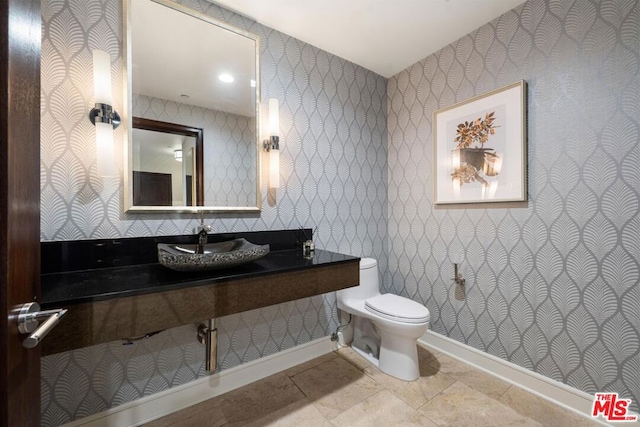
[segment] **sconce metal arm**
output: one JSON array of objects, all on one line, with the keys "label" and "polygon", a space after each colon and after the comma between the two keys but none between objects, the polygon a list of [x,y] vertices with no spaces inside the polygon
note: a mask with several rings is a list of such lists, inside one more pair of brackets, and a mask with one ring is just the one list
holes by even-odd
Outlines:
[{"label": "sconce metal arm", "polygon": [[264,150],[268,152],[272,150],[279,150],[279,136],[270,136],[269,140],[264,140],[263,142],[263,146]]},{"label": "sconce metal arm", "polygon": [[90,111],[89,116],[90,120],[95,126],[96,122],[103,123],[111,124],[115,130],[121,123],[121,119],[118,113],[113,109],[111,105],[100,103],[96,103],[94,108]]}]

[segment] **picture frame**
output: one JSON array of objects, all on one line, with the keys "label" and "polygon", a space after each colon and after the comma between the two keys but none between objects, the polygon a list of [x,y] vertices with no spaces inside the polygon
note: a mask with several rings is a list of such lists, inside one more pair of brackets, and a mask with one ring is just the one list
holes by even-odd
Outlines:
[{"label": "picture frame", "polygon": [[527,200],[527,121],[526,82],[521,80],[514,83],[437,111],[433,112],[434,190],[435,205],[474,203],[522,202]]}]

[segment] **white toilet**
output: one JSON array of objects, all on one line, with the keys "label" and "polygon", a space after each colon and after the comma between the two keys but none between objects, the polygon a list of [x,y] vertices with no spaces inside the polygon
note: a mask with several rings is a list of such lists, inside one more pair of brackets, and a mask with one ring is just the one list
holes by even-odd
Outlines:
[{"label": "white toilet", "polygon": [[415,301],[393,294],[380,294],[377,261],[370,258],[363,258],[360,262],[360,285],[337,291],[337,307],[353,316],[354,333],[352,348],[379,367],[383,372],[403,380],[412,381],[420,377],[417,350],[417,339],[427,331],[430,314],[428,309]]}]

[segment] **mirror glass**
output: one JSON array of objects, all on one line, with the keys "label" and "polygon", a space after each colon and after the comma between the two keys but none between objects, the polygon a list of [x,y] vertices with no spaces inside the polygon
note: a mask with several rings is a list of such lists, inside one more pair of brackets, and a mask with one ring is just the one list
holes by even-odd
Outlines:
[{"label": "mirror glass", "polygon": [[[259,59],[259,40],[257,36],[215,20],[208,16],[166,0],[125,0],[127,16],[127,81],[129,105],[127,121],[130,125],[125,170],[125,198],[128,212],[186,211],[231,212],[259,211],[259,145],[258,141]],[[202,144],[198,147],[195,129],[200,131]],[[191,129],[183,132],[175,129]],[[158,124],[151,127],[147,122]]]}]

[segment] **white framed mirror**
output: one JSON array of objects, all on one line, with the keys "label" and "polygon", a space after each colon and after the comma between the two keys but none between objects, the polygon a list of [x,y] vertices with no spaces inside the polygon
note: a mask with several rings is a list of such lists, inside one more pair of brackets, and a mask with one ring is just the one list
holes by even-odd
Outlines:
[{"label": "white framed mirror", "polygon": [[[125,211],[129,213],[170,212],[260,212],[260,180],[259,103],[260,98],[259,37],[168,0],[124,0],[126,44],[125,55],[127,61],[125,86],[127,102],[126,115],[123,120],[128,126],[124,157]],[[202,145],[197,149],[192,137],[171,130],[180,128],[200,131]],[[149,122],[160,123],[159,128],[150,129],[138,123]]]}]

